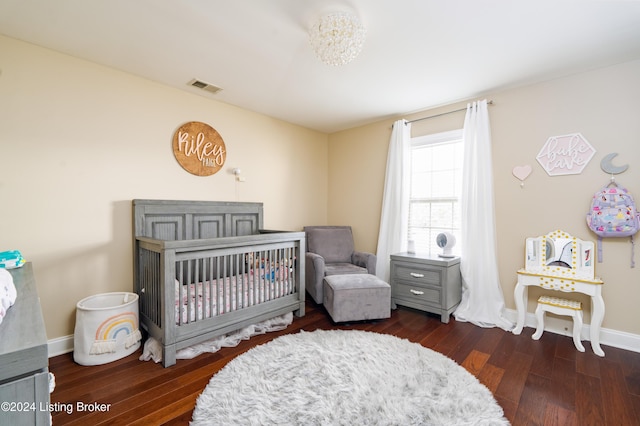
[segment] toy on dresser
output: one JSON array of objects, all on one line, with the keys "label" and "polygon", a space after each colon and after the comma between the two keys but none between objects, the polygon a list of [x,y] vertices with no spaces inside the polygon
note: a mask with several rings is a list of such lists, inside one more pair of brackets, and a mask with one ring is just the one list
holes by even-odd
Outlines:
[{"label": "toy on dresser", "polygon": [[0,252],[0,268],[7,269],[11,269],[23,266],[25,264],[25,260],[22,255],[20,251],[16,250],[6,251]]}]

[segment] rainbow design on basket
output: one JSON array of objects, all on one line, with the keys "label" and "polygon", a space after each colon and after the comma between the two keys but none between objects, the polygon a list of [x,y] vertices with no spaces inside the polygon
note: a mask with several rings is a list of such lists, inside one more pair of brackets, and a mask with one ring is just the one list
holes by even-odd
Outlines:
[{"label": "rainbow design on basket", "polygon": [[133,312],[125,312],[120,314],[115,315],[108,318],[100,324],[96,331],[95,340],[90,350],[90,355],[97,355],[107,353],[111,353],[116,351],[116,339],[118,334],[125,333],[127,336],[125,340],[125,348],[129,348],[142,339],[141,332],[137,327],[138,321],[136,314]]}]

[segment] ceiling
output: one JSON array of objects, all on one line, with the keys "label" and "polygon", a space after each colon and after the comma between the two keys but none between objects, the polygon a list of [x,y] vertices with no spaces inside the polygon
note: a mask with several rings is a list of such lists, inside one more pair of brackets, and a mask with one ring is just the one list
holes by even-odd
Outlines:
[{"label": "ceiling", "polygon": [[[481,96],[493,92],[640,58],[640,0],[587,0],[295,0],[0,0],[0,33],[15,38],[104,65],[183,90],[323,132],[330,133],[379,120]],[[367,38],[361,54],[351,63],[338,67],[325,65],[316,58],[308,42],[307,27],[321,15],[333,11],[353,11],[367,28]],[[195,78],[223,88],[215,95],[187,84]]]}]

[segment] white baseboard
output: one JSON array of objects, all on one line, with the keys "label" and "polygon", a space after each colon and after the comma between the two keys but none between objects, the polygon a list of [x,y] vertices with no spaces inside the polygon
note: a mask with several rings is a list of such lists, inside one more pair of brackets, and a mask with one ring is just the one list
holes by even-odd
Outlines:
[{"label": "white baseboard", "polygon": [[[640,335],[605,328],[601,328],[600,335],[600,344],[640,353]],[[572,320],[563,318],[553,317],[549,315],[545,315],[545,332],[549,332],[566,336],[572,336],[573,324]],[[528,312],[525,317],[525,327],[537,328],[537,322],[534,313]],[[590,331],[590,327],[588,323],[584,323],[580,338],[585,341],[589,341]],[[507,318],[515,323],[517,319],[517,311],[506,309],[504,314]],[[603,349],[606,357],[606,348]]]},{"label": "white baseboard", "polygon": [[[622,349],[640,353],[640,335],[605,328],[601,328],[600,343],[606,345]],[[549,332],[567,336],[572,336],[573,325],[572,320],[548,316],[545,316],[545,332]],[[73,351],[74,341],[74,335],[69,335],[47,341],[49,357],[61,355]],[[528,313],[525,317],[525,327],[536,328],[537,322],[534,313]],[[517,318],[517,313],[515,310],[505,309],[505,317],[515,323]],[[589,341],[590,329],[589,324],[584,324],[581,336],[582,340]]]},{"label": "white baseboard", "polygon": [[49,340],[48,341],[48,354],[49,358],[53,357],[67,353],[72,352],[74,347],[74,335],[65,336]]}]

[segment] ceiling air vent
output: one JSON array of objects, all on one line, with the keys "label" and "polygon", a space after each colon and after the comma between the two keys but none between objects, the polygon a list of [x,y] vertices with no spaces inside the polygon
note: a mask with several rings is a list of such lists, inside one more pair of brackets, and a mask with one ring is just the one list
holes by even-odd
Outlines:
[{"label": "ceiling air vent", "polygon": [[213,94],[215,94],[221,90],[223,89],[208,83],[196,79],[192,79],[188,84],[194,87],[200,88]]}]

